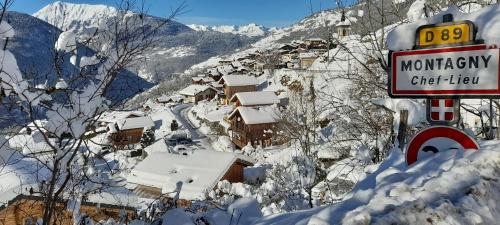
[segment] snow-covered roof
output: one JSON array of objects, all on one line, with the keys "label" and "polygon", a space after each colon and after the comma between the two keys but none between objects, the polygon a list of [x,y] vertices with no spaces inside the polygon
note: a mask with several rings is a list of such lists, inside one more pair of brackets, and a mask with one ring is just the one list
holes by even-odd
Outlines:
[{"label": "snow-covered roof", "polygon": [[305,53],[300,53],[299,56],[299,58],[316,58],[319,56],[316,53],[312,52],[303,52]]},{"label": "snow-covered roof", "polygon": [[[2,165],[2,169],[0,172],[0,207],[3,206],[13,200],[18,196],[23,195],[30,195],[29,190],[32,187],[35,191],[40,187],[41,181],[50,179],[50,171],[36,159],[25,157],[16,151],[12,152],[8,154],[8,164]],[[86,202],[99,203],[120,206],[134,206],[137,202],[137,198],[135,194],[122,187],[111,187],[107,188],[103,188],[102,193],[89,194]],[[7,149],[1,149],[2,155],[6,152]]]},{"label": "snow-covered roof", "polygon": [[185,98],[181,95],[165,96],[165,95],[158,98],[157,99],[158,102],[170,102],[168,101],[178,102],[184,99]]},{"label": "snow-covered roof", "polygon": [[220,83],[222,83],[228,86],[243,86],[256,85],[259,83],[255,77],[247,75],[224,75],[219,82]]},{"label": "snow-covered roof", "polygon": [[201,76],[192,77],[192,80],[196,82],[202,81],[207,83],[215,81],[212,77],[207,77],[203,75]]},{"label": "snow-covered roof", "polygon": [[218,66],[217,68],[218,72],[222,74],[223,75],[227,75],[234,72],[235,71],[232,65],[221,65],[223,66]]},{"label": "snow-covered roof", "polygon": [[169,148],[167,144],[166,144],[164,139],[162,137],[161,139],[151,145],[144,148],[144,151],[146,151],[148,155],[149,155],[156,152],[169,152]]},{"label": "snow-covered roof", "polygon": [[132,129],[143,128],[154,127],[154,123],[150,116],[145,116],[143,117],[135,117],[122,119],[118,120],[116,124],[120,130],[125,130]]},{"label": "snow-covered roof", "polygon": [[278,104],[280,101],[274,92],[267,91],[264,91],[260,92],[241,92],[237,93],[231,98],[231,102],[236,102],[234,101],[239,100],[242,106],[250,106],[263,105],[267,105]]},{"label": "snow-covered roof", "polygon": [[206,191],[210,191],[223,177],[231,166],[238,160],[245,162],[249,165],[253,164],[253,160],[243,155],[229,152],[222,152],[207,150],[197,150],[187,155],[175,154],[164,152],[153,152],[135,167],[127,177],[129,183],[142,185],[150,187],[161,188],[163,193],[169,193],[175,191],[178,182],[183,182],[180,194],[180,199],[193,200],[200,199],[204,199]]},{"label": "snow-covered roof", "polygon": [[180,91],[179,90],[179,94],[187,96],[194,96],[210,88],[210,86],[205,85],[201,85],[193,84],[185,88]]},{"label": "snow-covered roof", "polygon": [[325,40],[321,38],[311,38],[306,40],[307,41],[320,41],[325,42]]},{"label": "snow-covered roof", "polygon": [[277,116],[274,111],[272,107],[266,107],[258,108],[239,106],[241,107],[238,107],[233,111],[229,117],[230,120],[232,118],[239,113],[246,124],[257,124],[276,123],[278,120]]},{"label": "snow-covered roof", "polygon": [[107,112],[103,113],[101,117],[100,116],[98,120],[99,122],[112,123],[116,122],[119,120],[124,119],[130,117],[139,117],[144,116],[144,113],[140,111],[110,111],[112,112]]},{"label": "snow-covered roof", "polygon": [[237,61],[232,61],[231,64],[234,68],[242,67],[242,66],[241,62]]},{"label": "snow-covered roof", "polygon": [[337,26],[351,26],[351,21],[349,20],[343,20],[345,21],[340,21],[340,22],[335,25]]}]

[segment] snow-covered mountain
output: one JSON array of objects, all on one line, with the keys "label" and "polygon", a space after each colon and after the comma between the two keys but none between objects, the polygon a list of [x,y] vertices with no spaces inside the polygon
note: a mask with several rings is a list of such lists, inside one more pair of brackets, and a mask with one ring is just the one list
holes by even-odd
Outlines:
[{"label": "snow-covered mountain", "polygon": [[258,25],[254,23],[249,23],[251,24],[240,26],[228,25],[212,26],[193,24],[187,25],[192,29],[198,31],[214,31],[224,33],[230,33],[234,34],[247,36],[252,37],[256,37],[263,36],[269,33],[270,32],[270,28],[268,28]]},{"label": "snow-covered mountain", "polygon": [[106,5],[100,5],[78,4],[66,3],[59,1],[57,1],[44,7],[37,12],[33,14],[33,16],[56,26],[64,31],[71,30],[76,32],[80,32],[89,27],[98,27],[107,20],[117,15],[118,11],[114,8]]},{"label": "snow-covered mountain", "polygon": [[[202,62],[215,55],[226,54],[236,49],[243,48],[256,41],[261,37],[256,35],[264,32],[257,26],[247,26],[241,28],[241,32],[252,33],[255,35],[241,35],[232,33],[224,33],[213,31],[196,31],[181,23],[171,20],[156,34],[159,40],[158,45],[147,54],[140,57],[140,61],[135,65],[128,69],[149,82],[157,83],[167,79],[171,79],[173,74],[182,72],[194,64]],[[93,31],[95,28],[106,29],[106,21],[118,15],[120,11],[115,8],[105,5],[78,4],[68,3],[59,1],[48,5],[32,15],[63,30],[71,30],[78,34],[85,34]],[[153,24],[158,24],[166,19],[147,15],[145,17],[146,23]],[[145,16],[137,13],[127,12],[127,16]]]},{"label": "snow-covered mountain", "polygon": [[[41,84],[46,83],[50,85],[55,83],[57,79],[55,69],[52,61],[55,53],[53,47],[57,38],[61,32],[57,27],[29,15],[15,12],[8,12],[7,17],[15,31],[14,37],[8,42],[8,47],[16,57],[19,66],[25,77],[35,84]],[[127,70],[122,72],[120,78],[111,86],[114,91],[113,96],[108,96],[115,100],[125,99],[135,94],[153,86],[153,84],[135,75],[132,71]],[[63,76],[68,72],[75,68],[69,63],[69,59],[63,62]],[[127,87],[125,90],[121,87]]]}]

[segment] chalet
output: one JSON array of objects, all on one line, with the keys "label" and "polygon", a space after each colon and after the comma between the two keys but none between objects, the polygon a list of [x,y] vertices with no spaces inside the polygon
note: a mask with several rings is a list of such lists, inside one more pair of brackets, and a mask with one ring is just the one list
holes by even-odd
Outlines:
[{"label": "chalet", "polygon": [[215,81],[212,77],[198,76],[196,77],[192,77],[192,84],[196,84],[203,85],[208,84]]},{"label": "chalet", "polygon": [[258,84],[258,82],[256,78],[252,76],[246,75],[231,75],[227,76],[223,76],[219,82],[219,84],[222,84],[223,86],[224,91],[224,95],[222,99],[221,99],[223,104],[228,104],[230,99],[231,99],[234,94],[240,92],[249,92],[256,91],[256,87]]},{"label": "chalet", "polygon": [[219,64],[222,65],[231,65],[232,61],[233,60],[225,59],[221,59],[220,61],[219,59]]},{"label": "chalet", "polygon": [[115,123],[108,126],[108,132],[110,133],[109,138],[112,144],[117,147],[123,147],[127,145],[130,145],[139,143],[141,138],[143,134],[144,129],[146,129],[154,127],[154,123],[151,118],[152,117],[146,116],[141,117],[137,117],[121,119]]},{"label": "chalet", "polygon": [[280,103],[279,99],[274,92],[267,91],[264,91],[260,92],[243,92],[237,93],[231,98],[230,102],[234,103],[236,107],[243,106],[264,106],[276,104]]},{"label": "chalet", "polygon": [[143,112],[139,111],[108,111],[110,112],[106,112],[101,116],[97,119],[99,126],[103,127],[107,127],[110,124],[116,123],[119,120],[128,118],[141,117],[145,115]]},{"label": "chalet", "polygon": [[203,100],[212,99],[216,96],[217,92],[215,89],[210,86],[206,85],[200,85],[192,84],[185,88],[178,93],[185,97],[185,102],[190,103],[196,103]]},{"label": "chalet", "polygon": [[244,67],[251,68],[253,68],[255,64],[255,60],[247,59],[243,60],[242,59],[241,63]]},{"label": "chalet", "polygon": [[263,71],[265,67],[265,63],[259,62],[255,62],[253,65],[253,70],[257,72],[259,72]]},{"label": "chalet", "polygon": [[208,69],[206,73],[207,75],[217,81],[222,77],[222,74],[218,71],[217,67],[213,67],[215,68]]},{"label": "chalet", "polygon": [[227,75],[232,74],[236,71],[234,67],[230,64],[226,65],[222,65],[217,67],[218,72],[223,76]]},{"label": "chalet", "polygon": [[[0,206],[0,224],[5,225],[36,225],[38,220],[43,218],[44,206],[43,197],[21,194],[10,200],[5,204]],[[100,202],[90,202],[86,201],[82,202],[78,209],[80,213],[86,215],[95,222],[111,220],[120,221],[126,215],[125,222],[132,221],[135,217],[135,213],[136,209],[133,207],[124,206],[117,202],[111,204],[101,203],[102,199]],[[73,218],[73,209],[68,208],[67,204],[62,203],[56,204],[56,213],[54,221],[50,224],[65,225],[71,225],[75,224]]]},{"label": "chalet", "polygon": [[304,41],[308,49],[320,48],[325,47],[327,46],[327,42],[324,40],[320,38],[311,38],[313,39],[308,39]]},{"label": "chalet", "polygon": [[294,44],[286,44],[282,45],[279,49],[281,51],[289,51],[297,49],[298,46]]},{"label": "chalet", "polygon": [[279,55],[281,55],[281,61],[285,63],[291,62],[297,59],[298,57],[298,52],[296,51],[286,51],[288,52],[283,52]]},{"label": "chalet", "polygon": [[[36,225],[38,220],[43,218],[44,200],[38,193],[42,190],[46,190],[47,186],[43,180],[49,170],[43,167],[35,160],[29,159],[16,152],[11,152],[5,164],[0,165],[5,172],[0,173],[0,224],[5,225]],[[103,187],[99,192],[91,193],[87,193],[79,204],[75,201],[62,202],[56,203],[56,220],[50,222],[50,224],[61,225],[71,225],[75,224],[73,220],[73,211],[77,211],[86,215],[95,222],[104,221],[111,219],[118,221],[125,212],[129,221],[131,221],[135,215],[135,209],[138,199],[134,193],[122,187]]]},{"label": "chalet", "polygon": [[[47,120],[36,120],[22,128],[16,135],[11,136],[8,140],[9,147],[18,151],[26,155],[36,155],[47,154],[52,153],[50,145],[56,145],[56,139],[43,127],[47,124]],[[44,138],[48,138],[47,140]]]},{"label": "chalet", "polygon": [[156,102],[160,104],[178,103],[182,103],[184,101],[184,97],[180,95],[175,95],[171,96],[162,96],[156,99]]},{"label": "chalet", "polygon": [[[159,149],[155,150],[149,150],[150,154],[141,162],[137,164],[127,177],[127,181],[130,187],[134,188],[134,192],[140,197],[157,199],[160,196],[165,196],[172,199],[180,188],[179,198],[182,205],[189,205],[191,201],[200,200],[204,200],[208,192],[216,187],[219,181],[226,180],[232,183],[239,183],[244,181],[244,168],[253,165],[253,160],[247,156],[231,152],[224,152],[205,150],[188,151],[178,154],[174,153],[170,153],[166,150]],[[158,145],[159,147],[167,147],[163,145]]]},{"label": "chalet", "polygon": [[310,67],[318,57],[318,55],[314,53],[301,53],[299,54],[300,64],[300,68],[302,69],[306,69]]},{"label": "chalet", "polygon": [[241,149],[249,143],[255,147],[259,145],[264,147],[272,144],[272,134],[278,121],[272,107],[263,107],[259,109],[252,107],[247,107],[239,106],[229,115],[228,119],[231,123],[230,132],[233,143]]}]

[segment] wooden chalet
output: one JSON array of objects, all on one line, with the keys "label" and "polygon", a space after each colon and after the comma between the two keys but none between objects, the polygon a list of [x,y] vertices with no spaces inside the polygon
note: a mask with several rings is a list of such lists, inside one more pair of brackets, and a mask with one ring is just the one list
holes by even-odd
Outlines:
[{"label": "wooden chalet", "polygon": [[219,64],[222,65],[230,65],[232,62],[232,60],[226,59],[221,59],[220,61],[219,59]]},{"label": "wooden chalet", "polygon": [[309,52],[311,53],[301,53],[299,54],[300,64],[300,68],[302,69],[306,69],[310,67],[318,57],[319,56],[315,53]]},{"label": "wooden chalet", "polygon": [[231,138],[233,143],[241,149],[249,143],[254,147],[259,145],[264,147],[272,145],[272,134],[278,121],[274,113],[271,108],[262,108],[260,109],[252,107],[247,107],[239,106],[232,112],[228,118],[230,122]]},{"label": "wooden chalet", "polygon": [[182,103],[184,101],[184,97],[180,95],[175,95],[171,96],[162,96],[156,99],[156,102],[160,104],[177,103]]},{"label": "wooden chalet", "polygon": [[216,81],[221,80],[219,79],[223,76],[222,75],[218,70],[217,67],[213,67],[215,68],[211,68],[207,70],[206,75],[210,77]]},{"label": "wooden chalet", "polygon": [[[21,194],[9,201],[5,204],[0,206],[0,224],[5,225],[36,225],[38,220],[43,218],[44,208],[43,198],[38,196],[28,195],[23,195]],[[130,222],[136,217],[135,208],[131,207],[109,204],[89,202],[82,202],[78,212],[86,215],[95,222],[106,221],[113,218],[116,222],[121,220],[123,215],[127,215],[124,222]],[[61,203],[56,203],[56,208],[54,218],[50,223],[56,225],[74,225],[73,212],[69,210],[67,204]]]},{"label": "wooden chalet", "polygon": [[185,88],[178,93],[185,97],[185,102],[190,103],[198,103],[199,101],[212,99],[216,96],[217,92],[214,88],[208,85],[204,85],[192,84]]},{"label": "wooden chalet", "polygon": [[144,160],[136,165],[127,177],[127,181],[130,186],[135,186],[134,192],[140,197],[153,198],[157,198],[162,195],[171,198],[176,195],[176,191],[180,189],[179,197],[180,203],[184,206],[189,205],[191,201],[204,199],[208,191],[213,190],[217,185],[219,181],[226,180],[232,183],[239,183],[244,182],[244,168],[253,165],[253,160],[247,156],[236,153],[204,150],[187,151],[182,153],[168,153],[166,145],[162,139],[160,144],[156,143],[147,148],[146,151],[151,153]]},{"label": "wooden chalet", "polygon": [[246,75],[226,75],[228,76],[223,76],[219,82],[219,84],[223,85],[224,94],[221,97],[221,103],[224,104],[229,104],[229,100],[233,97],[234,94],[241,92],[252,92],[256,91],[256,88],[258,84],[258,82],[256,78],[252,76]]},{"label": "wooden chalet", "polygon": [[203,85],[208,84],[215,81],[212,77],[202,76],[198,76],[196,77],[192,77],[192,82],[190,83],[195,84]]},{"label": "wooden chalet", "polygon": [[230,102],[234,104],[236,107],[243,106],[253,107],[254,106],[266,106],[270,105],[279,104],[280,102],[279,98],[277,96],[274,92],[267,91],[264,91],[260,92],[241,92],[237,93],[231,98]]},{"label": "wooden chalet", "polygon": [[109,138],[112,144],[116,147],[120,148],[125,146],[139,143],[143,134],[144,129],[150,128],[154,128],[154,123],[149,115],[142,117],[137,117],[121,119],[115,123],[108,126],[108,130],[110,134]]},{"label": "wooden chalet", "polygon": [[131,118],[141,117],[145,115],[143,112],[139,111],[111,111],[109,112],[105,112],[102,116],[98,118],[99,126],[104,127],[108,127],[109,124],[113,124],[122,119]]},{"label": "wooden chalet", "polygon": [[327,46],[327,42],[323,39],[319,38],[311,38],[313,39],[308,39],[304,41],[308,49],[320,48],[325,47]]},{"label": "wooden chalet", "polygon": [[294,50],[298,48],[298,45],[294,44],[286,44],[282,45],[279,49],[281,51],[289,51]]}]

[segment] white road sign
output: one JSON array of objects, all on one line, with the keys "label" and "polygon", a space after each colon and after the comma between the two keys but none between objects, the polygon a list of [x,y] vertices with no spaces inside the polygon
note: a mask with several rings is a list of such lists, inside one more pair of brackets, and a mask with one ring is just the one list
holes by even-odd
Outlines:
[{"label": "white road sign", "polygon": [[391,96],[396,97],[417,97],[456,96],[467,97],[490,96],[500,96],[500,74],[499,69],[500,49],[489,49],[484,45],[468,46],[396,52],[392,54],[390,81],[391,82],[390,91]]}]

